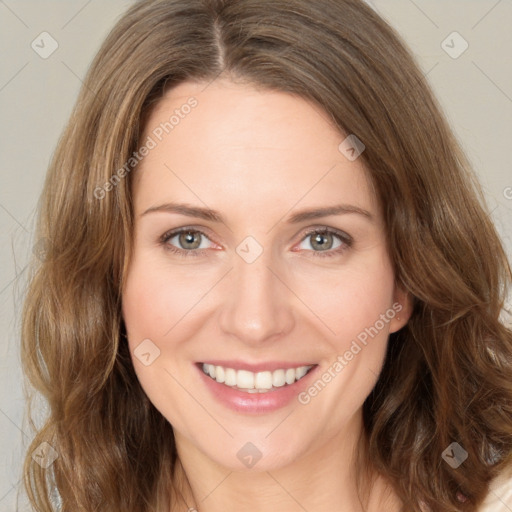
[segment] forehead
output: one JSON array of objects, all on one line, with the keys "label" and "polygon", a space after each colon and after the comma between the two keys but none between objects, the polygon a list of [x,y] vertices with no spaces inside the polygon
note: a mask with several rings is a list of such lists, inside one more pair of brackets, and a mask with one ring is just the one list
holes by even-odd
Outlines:
[{"label": "forehead", "polygon": [[169,91],[154,108],[145,126],[143,141],[151,139],[155,145],[141,161],[135,172],[134,194],[136,211],[148,207],[161,200],[187,200],[197,204],[199,200],[218,210],[237,209],[242,211],[261,212],[271,209],[275,213],[299,203],[301,207],[348,202],[376,212],[376,204],[362,159],[351,161],[339,150],[339,145],[346,137],[331,124],[327,115],[317,106],[300,97],[282,92],[257,89],[253,86],[236,84],[225,80],[217,80],[210,84],[191,82],[182,83]]}]

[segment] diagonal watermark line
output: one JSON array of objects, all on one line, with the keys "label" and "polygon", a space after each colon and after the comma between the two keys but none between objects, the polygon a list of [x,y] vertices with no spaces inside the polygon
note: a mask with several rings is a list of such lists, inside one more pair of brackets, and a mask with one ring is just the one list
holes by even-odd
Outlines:
[{"label": "diagonal watermark line", "polygon": [[490,490],[490,494],[491,493],[498,498],[497,499],[509,510],[512,511],[512,508],[504,501],[503,500],[497,493],[492,490]]},{"label": "diagonal watermark line", "polygon": [[106,101],[102,102],[100,100],[97,93],[87,85],[79,75],[68,65],[63,61],[61,59],[61,63],[74,75],[91,94],[93,94],[94,98],[101,103],[104,108],[119,121],[121,121],[120,120],[116,112],[112,112],[112,111],[106,103]]},{"label": "diagonal watermark line", "polygon": [[205,497],[201,499],[201,502],[203,502],[219,487],[232,473],[232,471],[230,471],[215,487],[215,488],[210,491]]},{"label": "diagonal watermark line", "polygon": [[0,291],[0,295],[4,293],[3,292],[17,279],[17,276],[16,276],[10,280]]},{"label": "diagonal watermark line", "polygon": [[[205,201],[204,201],[193,191],[191,187],[184,182],[182,178],[180,178],[165,162],[164,165],[169,171],[173,173],[175,177],[181,181],[185,187],[187,187],[190,191],[190,192],[194,194],[203,205],[207,208],[209,208]],[[222,223],[231,233],[232,231],[223,221]]]},{"label": "diagonal watermark line", "polygon": [[322,323],[332,334],[336,336],[336,334],[319,316],[305,303],[300,298],[279,276],[274,272],[272,270],[268,265],[267,267],[273,275],[279,279],[284,286],[286,286],[309,311],[322,322]]},{"label": "diagonal watermark line", "polygon": [[483,69],[478,66],[475,61],[471,61],[476,68],[480,70],[480,71],[497,89],[511,102],[512,102],[512,98],[509,96],[507,94],[503,89],[501,89],[497,83],[483,71]]},{"label": "diagonal watermark line", "polygon": [[225,70],[227,68],[224,66],[221,70],[206,86],[200,91],[201,93],[205,91]]},{"label": "diagonal watermark line", "polygon": [[437,28],[439,29],[439,26],[417,5],[413,0],[409,0],[425,17]]},{"label": "diagonal watermark line", "polygon": [[267,474],[284,490],[300,507],[306,512],[308,512],[306,508],[286,489],[271,473],[267,471]]},{"label": "diagonal watermark line", "polygon": [[1,497],[0,498],[0,502],[1,502],[16,488],[19,484],[21,480],[20,480],[15,484]]},{"label": "diagonal watermark line", "polygon": [[289,416],[298,409],[296,407],[289,413],[266,435],[265,438],[269,437]]},{"label": "diagonal watermark line", "polygon": [[502,204],[500,203],[501,199],[501,195],[499,200],[494,194],[494,192],[489,189],[487,185],[482,182],[481,181],[480,185],[484,192],[487,200],[490,201],[490,198],[491,199],[497,202],[496,207],[493,209],[493,213],[497,208],[501,207],[506,206],[504,207],[508,209],[507,204]]},{"label": "diagonal watermark line", "polygon": [[[185,187],[189,189],[191,193],[195,195],[202,204],[207,208],[209,208],[205,201],[204,201],[193,191],[191,187],[184,182],[182,178],[180,178],[165,162],[164,165],[169,171],[173,173],[174,176],[182,182]],[[223,221],[222,223],[231,233],[232,231]]]},{"label": "diagonal watermark line", "polygon": [[492,218],[492,214],[498,209],[500,205],[499,204],[495,206],[490,212],[486,213],[485,217],[481,218],[480,221],[482,222],[487,219],[494,223],[494,221]]},{"label": "diagonal watermark line", "polygon": [[497,5],[501,3],[502,0],[498,0],[496,4],[479,19],[476,24],[472,26],[471,29],[473,29],[480,23],[494,10]]},{"label": "diagonal watermark line", "polygon": [[5,2],[4,0],[0,0],[0,4],[4,5],[26,28],[29,28],[29,26],[24,22],[22,18],[15,13]]},{"label": "diagonal watermark line", "polygon": [[426,78],[430,73],[430,72],[438,66],[440,62],[439,61],[435,63],[428,71],[423,74],[424,78]]},{"label": "diagonal watermark line", "polygon": [[15,277],[10,280],[0,291],[0,295],[15,281],[17,280],[26,269],[28,267],[28,263],[19,273],[16,273]]},{"label": "diagonal watermark line", "polygon": [[[421,78],[418,80],[415,79],[415,83],[409,84],[408,85],[407,90],[402,93],[402,97],[406,97],[409,93],[412,90],[417,87],[424,81],[428,83],[427,78],[430,73],[441,63],[438,60],[428,71],[424,72],[421,68]],[[393,106],[397,106],[398,100],[393,103]]]},{"label": "diagonal watermark line", "polygon": [[7,418],[9,422],[13,424],[25,437],[30,437],[11,419],[0,407],[0,412]]},{"label": "diagonal watermark line", "polygon": [[28,65],[30,61],[28,61],[3,85],[0,89],[0,92],[12,81],[19,75],[24,68]]},{"label": "diagonal watermark line", "polygon": [[19,273],[16,273],[15,277],[10,280],[0,291],[0,295],[15,281],[17,280],[26,269],[28,267],[28,263]]},{"label": "diagonal watermark line", "polygon": [[303,200],[305,196],[309,194],[318,184],[321,181],[335,168],[337,164],[334,164],[311,188],[300,198],[298,199],[296,203],[289,208],[287,212],[284,213],[281,217],[267,232],[267,234],[274,229],[277,224],[282,221],[282,220],[295,206]]},{"label": "diagonal watermark line", "polygon": [[[83,79],[72,69],[63,61],[61,59],[61,63],[78,79],[83,85],[85,85]],[[96,92],[88,87],[88,89],[96,98],[97,96]]]},{"label": "diagonal watermark line", "polygon": [[[283,219],[286,215],[296,207],[320,182],[335,168],[337,164],[334,164],[317,182],[312,185],[310,189],[291,206],[274,224],[267,232],[267,234],[271,232]],[[424,79],[438,66],[440,62],[438,61],[427,71],[422,74]]]},{"label": "diagonal watermark line", "polygon": [[234,436],[211,414],[206,408],[206,407],[201,404],[179,381],[171,374],[167,368],[163,368],[175,381],[200,407],[228,434],[232,439]]},{"label": "diagonal watermark line", "polygon": [[89,3],[91,3],[92,0],[88,0],[79,10],[76,14],[74,14],[61,28],[61,30],[65,28],[72,20],[76,18]]},{"label": "diagonal watermark line", "polygon": [[24,229],[24,231],[28,233],[28,230],[17,220],[15,216],[11,214],[9,210],[8,210],[1,204],[0,203],[0,208],[1,208],[17,223],[20,227]]},{"label": "diagonal watermark line", "polygon": [[199,302],[201,302],[206,295],[211,292],[211,290],[234,268],[232,267],[210,288],[192,307],[191,305],[190,309],[185,313],[184,313],[180,319],[164,334],[164,337],[167,336],[172,329],[195,307],[196,307]]},{"label": "diagonal watermark line", "polygon": [[368,369],[375,377],[379,377],[379,375],[374,372],[371,368],[368,368]]}]

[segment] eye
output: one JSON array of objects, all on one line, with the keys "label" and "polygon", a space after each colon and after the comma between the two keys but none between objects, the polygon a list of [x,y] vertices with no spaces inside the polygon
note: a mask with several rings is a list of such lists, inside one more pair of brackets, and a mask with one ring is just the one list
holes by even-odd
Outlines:
[{"label": "eye", "polygon": [[[313,252],[315,257],[330,257],[338,255],[351,247],[353,241],[349,235],[341,231],[331,228],[324,227],[313,229],[306,233],[300,244],[304,244],[309,238],[308,247],[299,247],[299,249],[305,250]],[[211,247],[205,240],[211,241],[205,233],[199,230],[192,228],[185,227],[167,232],[160,238],[160,243],[168,250],[182,257],[197,256],[204,255],[205,251]]]},{"label": "eye", "polygon": [[316,228],[308,232],[303,239],[302,244],[306,242],[309,247],[301,247],[302,249],[311,250],[313,251],[315,257],[329,257],[338,255],[351,247],[353,241],[349,235],[341,231],[330,228],[324,227],[322,228]]},{"label": "eye", "polygon": [[[190,228],[181,228],[165,233],[160,239],[160,243],[168,250],[184,257],[193,256],[199,256],[203,254],[205,249],[209,248],[208,244],[204,245],[202,238],[209,240],[206,234],[196,229]],[[174,240],[174,244],[170,243]]]}]

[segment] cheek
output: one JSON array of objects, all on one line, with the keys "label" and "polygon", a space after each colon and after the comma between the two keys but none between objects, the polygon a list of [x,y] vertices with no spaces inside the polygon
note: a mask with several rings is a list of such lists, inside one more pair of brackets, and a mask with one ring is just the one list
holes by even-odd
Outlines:
[{"label": "cheek", "polygon": [[141,257],[133,263],[128,274],[125,289],[123,293],[123,316],[128,332],[135,339],[153,337],[158,340],[163,338],[179,323],[182,328],[181,320],[186,316],[187,320],[194,317],[194,305],[198,303],[208,290],[208,285],[212,280],[212,276],[202,275],[189,271],[193,267],[175,268],[168,268],[160,262]]},{"label": "cheek", "polygon": [[[175,272],[171,275],[151,260],[140,257],[132,263],[128,273],[122,299],[122,312],[127,331],[129,347],[135,372],[142,388],[153,404],[169,421],[183,428],[186,423],[187,396],[179,382],[187,388],[192,388],[183,377],[183,369],[176,355],[179,350],[183,356],[188,336],[183,334],[183,328],[187,322],[180,322],[189,307],[185,307],[188,302],[194,303],[197,292],[191,292],[194,286],[183,287]],[[176,324],[180,329],[179,340],[174,336],[172,330]],[[145,360],[144,354],[149,354]]]},{"label": "cheek", "polygon": [[359,409],[375,385],[384,362],[391,319],[397,314],[393,307],[394,285],[394,276],[388,259],[384,256],[369,260],[359,268],[354,266],[348,271],[341,270],[321,282],[323,286],[313,287],[304,283],[302,293],[308,293],[308,302],[329,329],[324,341],[330,346],[322,361],[323,369],[314,383],[299,396],[299,402],[309,408],[310,414],[305,421],[310,429],[315,429],[315,419],[329,410],[329,419],[325,428],[333,433]]},{"label": "cheek", "polygon": [[[372,326],[384,315],[388,312],[390,318],[394,313],[392,308],[394,291],[394,278],[391,266],[387,258],[383,255],[371,260],[367,259],[364,265],[348,267],[342,267],[331,273],[318,274],[313,281],[310,277],[298,278],[294,284],[298,296],[308,298],[303,302],[315,315],[321,322],[326,329],[321,329],[327,333],[328,340],[338,349],[343,349],[347,343]],[[383,328],[379,321],[378,326],[387,335],[388,321]]]},{"label": "cheek", "polygon": [[[312,269],[302,264],[283,276],[300,299],[303,304],[296,313],[298,322],[311,321],[318,323],[318,328],[342,348],[343,344],[374,324],[380,316],[390,310],[393,301],[394,281],[392,269],[386,254],[377,251],[370,257],[362,259],[358,265],[342,265],[335,269]],[[130,338],[135,341],[150,338],[167,347],[172,337],[170,333],[178,325],[181,339],[186,339],[193,332],[184,332],[200,325],[207,311],[216,309],[211,301],[218,302],[219,282],[222,272],[192,263],[179,267],[175,266],[169,267],[150,255],[139,253],[139,257],[132,263],[123,294],[123,315]],[[223,288],[223,293],[229,294],[229,289]]]}]

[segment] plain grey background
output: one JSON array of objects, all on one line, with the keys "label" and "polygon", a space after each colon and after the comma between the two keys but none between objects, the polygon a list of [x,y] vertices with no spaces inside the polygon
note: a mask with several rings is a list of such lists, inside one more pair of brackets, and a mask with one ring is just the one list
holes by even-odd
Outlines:
[{"label": "plain grey background", "polygon": [[[1,47],[0,88],[1,133],[0,140],[1,169],[0,182],[0,383],[0,512],[16,511],[16,497],[20,484],[22,455],[31,436],[24,414],[23,383],[19,360],[19,333],[21,308],[26,281],[26,264],[36,241],[33,236],[35,210],[48,164],[62,129],[70,113],[90,61],[114,23],[133,2],[128,0],[0,0],[0,43]],[[474,166],[484,187],[491,213],[510,255],[512,251],[512,170],[510,150],[512,138],[512,1],[506,0],[367,0],[379,13],[399,31],[416,56],[419,64],[438,97],[454,130]],[[18,510],[29,510],[22,496]]]}]

